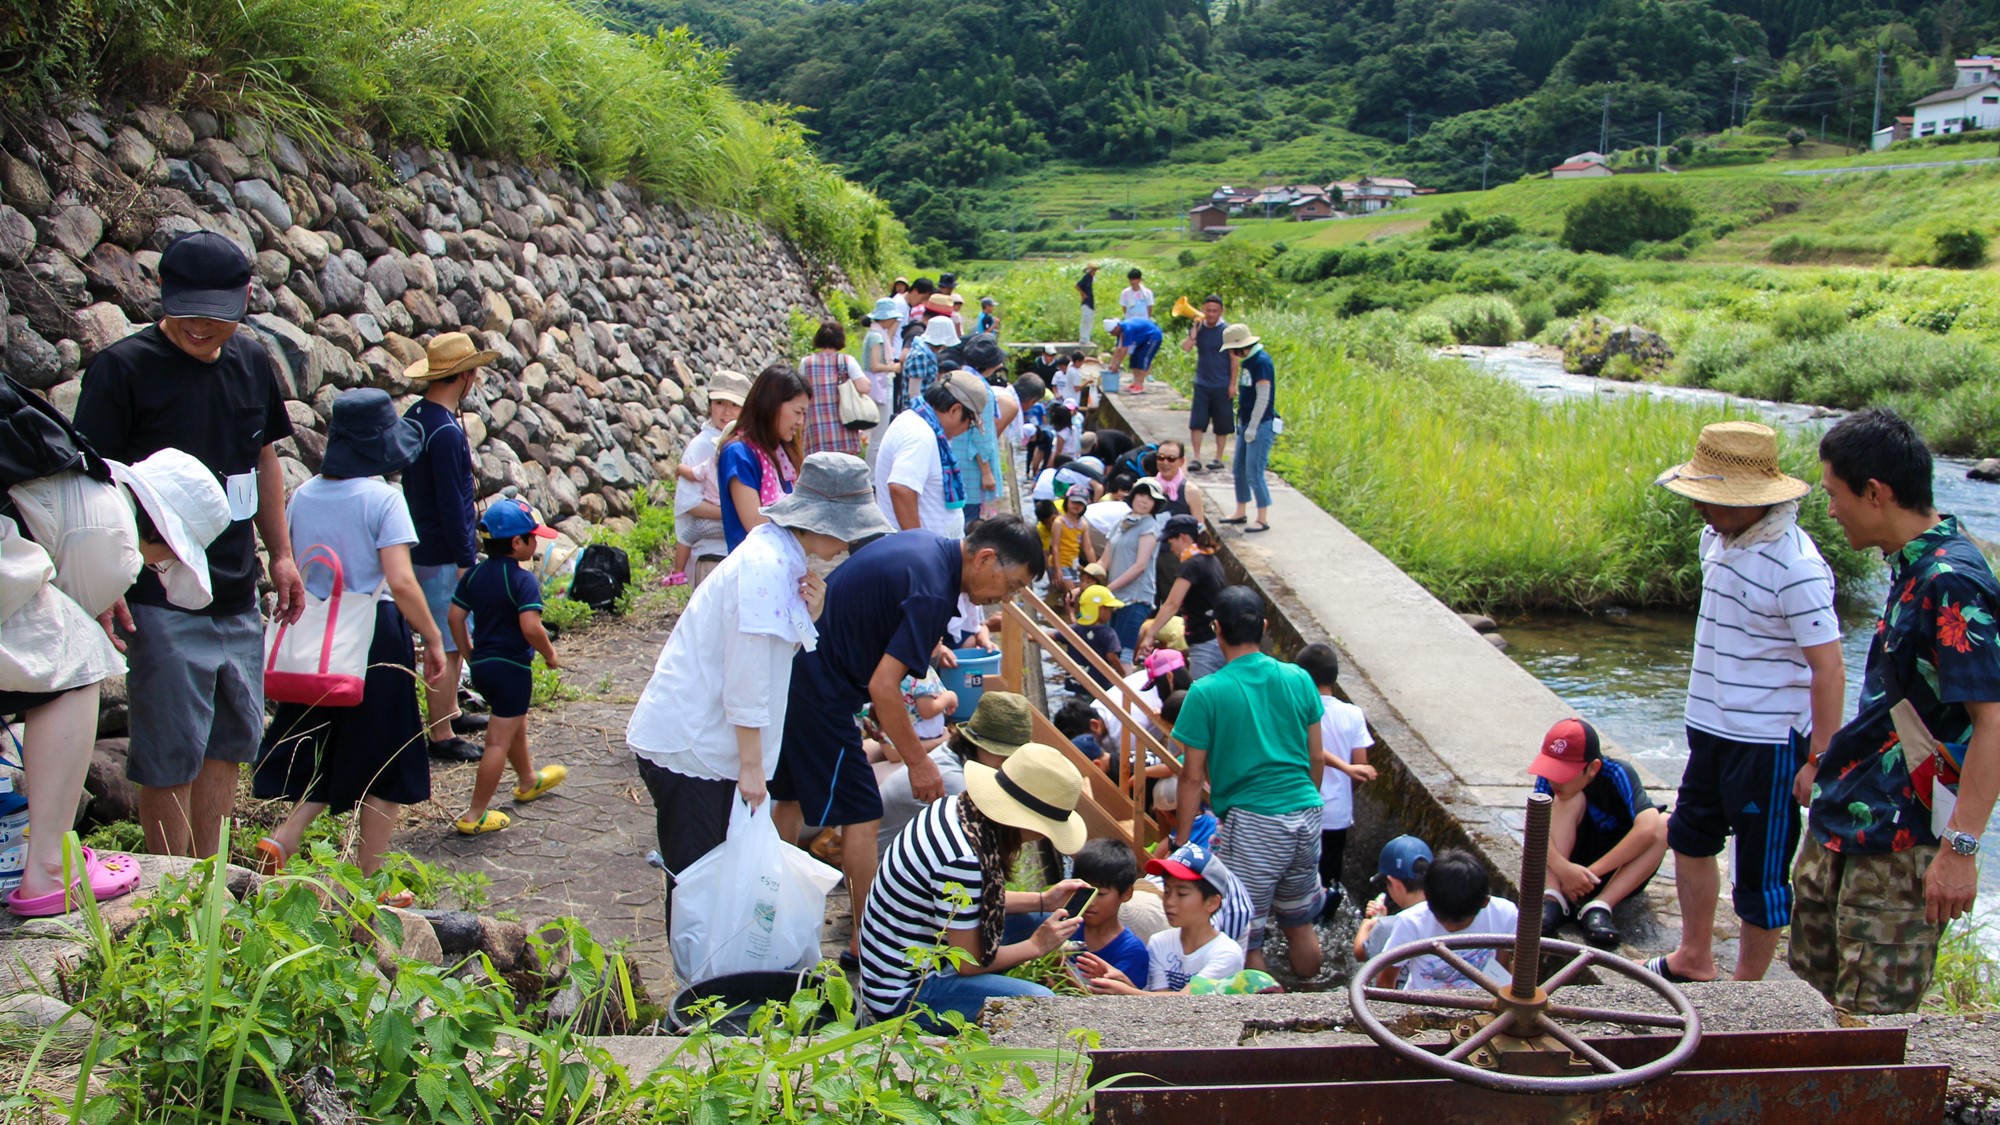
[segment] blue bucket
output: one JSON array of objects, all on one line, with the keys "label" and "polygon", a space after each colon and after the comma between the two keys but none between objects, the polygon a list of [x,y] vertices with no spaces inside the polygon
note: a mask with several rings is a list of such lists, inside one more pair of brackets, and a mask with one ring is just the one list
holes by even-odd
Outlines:
[{"label": "blue bucket", "polygon": [[973,648],[954,651],[959,665],[955,668],[937,668],[942,687],[958,695],[958,707],[951,717],[954,722],[965,722],[969,719],[983,692],[985,677],[1000,674],[1002,653]]}]

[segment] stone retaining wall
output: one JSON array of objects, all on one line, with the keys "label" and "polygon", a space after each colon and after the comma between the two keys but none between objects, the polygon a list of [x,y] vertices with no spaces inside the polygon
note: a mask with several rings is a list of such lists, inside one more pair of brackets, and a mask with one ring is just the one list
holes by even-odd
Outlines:
[{"label": "stone retaining wall", "polygon": [[343,389],[372,385],[405,395],[400,373],[432,333],[462,328],[500,356],[464,407],[482,501],[514,485],[570,540],[582,540],[593,523],[631,516],[635,497],[655,481],[669,481],[682,444],[699,428],[707,374],[722,367],[751,373],[784,355],[790,309],[822,312],[813,286],[840,283],[833,270],[809,265],[781,236],[732,214],[700,213],[645,201],[624,185],[593,189],[559,172],[420,148],[376,148],[382,163],[313,154],[254,120],[148,106],[39,119],[0,135],[0,368],[72,409],[83,369],[96,353],[156,317],[159,252],[179,234],[207,228],[233,239],[256,264],[247,330],[268,348],[299,436],[280,445],[287,485],[295,486],[318,468],[331,400]]}]

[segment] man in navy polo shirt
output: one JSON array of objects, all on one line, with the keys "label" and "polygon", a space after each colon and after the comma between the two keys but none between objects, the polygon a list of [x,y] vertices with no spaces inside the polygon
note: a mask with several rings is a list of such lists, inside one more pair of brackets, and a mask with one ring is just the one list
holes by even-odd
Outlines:
[{"label": "man in navy polo shirt", "polygon": [[922,803],[943,797],[942,775],[921,746],[902,695],[903,676],[924,677],[934,660],[948,666],[954,661],[944,641],[962,594],[979,606],[1005,601],[1042,574],[1044,558],[1037,529],[1011,513],[980,522],[962,539],[951,539],[920,528],[886,536],[856,551],[829,576],[817,646],[795,657],[780,759],[768,791],[778,803],[773,816],[782,834],[797,841],[806,825],[842,828],[842,865],[855,911],[864,903],[877,866],[876,836],[882,814],[881,796],[854,717],[866,705],[909,774],[912,794]]}]

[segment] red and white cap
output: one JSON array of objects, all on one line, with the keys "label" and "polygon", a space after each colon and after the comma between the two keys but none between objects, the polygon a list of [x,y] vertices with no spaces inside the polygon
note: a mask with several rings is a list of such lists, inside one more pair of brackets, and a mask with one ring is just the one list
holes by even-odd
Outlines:
[{"label": "red and white cap", "polygon": [[1590,724],[1578,718],[1568,718],[1558,722],[1546,733],[1540,752],[1527,771],[1558,785],[1572,781],[1583,771],[1589,762],[1602,758],[1598,734]]}]

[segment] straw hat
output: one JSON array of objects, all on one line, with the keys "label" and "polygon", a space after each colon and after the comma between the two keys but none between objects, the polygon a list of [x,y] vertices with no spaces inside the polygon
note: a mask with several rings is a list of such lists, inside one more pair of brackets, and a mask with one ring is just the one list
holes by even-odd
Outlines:
[{"label": "straw hat", "polygon": [[787,529],[821,533],[851,544],[872,540],[894,531],[877,506],[870,468],[859,456],[829,451],[816,451],[805,458],[792,492],[760,510],[772,522]]},{"label": "straw hat", "polygon": [[965,764],[966,793],[989,820],[1044,835],[1063,854],[1074,854],[1087,840],[1087,829],[1082,817],[1075,810],[1083,791],[1083,778],[1075,766],[1057,750],[1044,744],[1029,742],[1013,753],[999,770],[972,761]]},{"label": "straw hat", "polygon": [[468,335],[462,332],[446,332],[435,337],[426,345],[426,358],[406,367],[404,374],[406,379],[417,382],[428,382],[455,376],[464,372],[493,362],[500,354],[493,350],[479,350]]},{"label": "straw hat", "polygon": [[1009,757],[1033,741],[1033,715],[1030,705],[1024,696],[1012,692],[986,691],[981,696],[970,718],[958,728],[960,734],[977,747],[998,756]]},{"label": "straw hat", "polygon": [[1252,334],[1249,326],[1233,322],[1225,327],[1221,346],[1223,350],[1234,350],[1253,346],[1260,342],[1261,337]]},{"label": "straw hat", "polygon": [[1776,431],[1760,423],[1741,421],[1709,424],[1702,429],[1692,460],[1664,471],[1654,483],[1695,501],[1731,507],[1764,507],[1798,499],[1810,491],[1809,484],[1780,471]]}]

